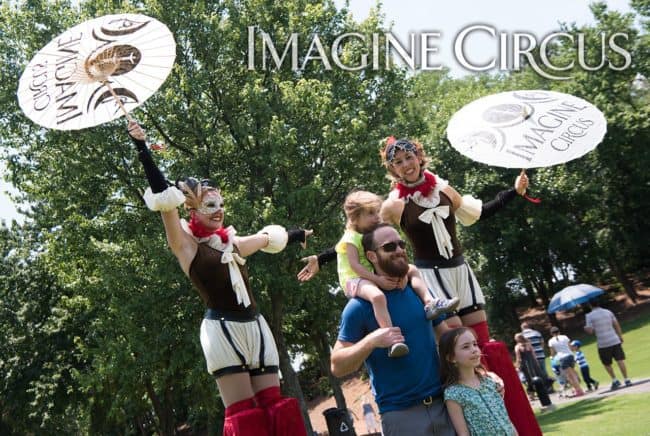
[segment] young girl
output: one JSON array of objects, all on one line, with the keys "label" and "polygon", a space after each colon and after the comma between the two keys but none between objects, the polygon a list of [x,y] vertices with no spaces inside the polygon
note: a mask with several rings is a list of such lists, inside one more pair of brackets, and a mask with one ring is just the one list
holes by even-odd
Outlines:
[{"label": "young girl", "polygon": [[[375,194],[365,191],[354,191],[346,197],[343,208],[347,219],[344,235],[336,245],[339,281],[342,288],[348,298],[359,297],[371,303],[378,325],[383,328],[393,326],[388,310],[386,297],[380,288],[388,290],[398,287],[398,282],[375,274],[372,267],[366,258],[361,242],[363,233],[371,230],[380,223],[379,212],[382,202],[381,198]],[[454,310],[460,302],[457,298],[450,300],[442,300],[434,298],[416,269],[411,266],[408,276],[413,288],[424,304],[427,318],[432,320],[443,312]],[[408,353],[408,346],[403,343],[395,343],[389,350],[389,357],[399,357]]]},{"label": "young girl", "polygon": [[459,436],[472,435],[518,435],[509,418],[502,398],[497,389],[496,383],[488,376],[487,372],[480,362],[481,353],[475,333],[469,327],[459,327],[446,332],[440,337],[439,348],[442,380],[446,387],[444,395],[446,407],[456,432]]}]

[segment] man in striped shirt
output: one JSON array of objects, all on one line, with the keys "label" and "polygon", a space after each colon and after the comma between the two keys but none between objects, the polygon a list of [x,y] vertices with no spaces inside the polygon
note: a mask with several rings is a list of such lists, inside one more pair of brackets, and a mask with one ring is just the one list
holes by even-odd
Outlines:
[{"label": "man in striped shirt", "polygon": [[618,366],[623,376],[626,387],[632,384],[628,377],[625,362],[625,354],[622,348],[623,337],[621,328],[615,316],[611,311],[601,308],[598,300],[591,301],[592,311],[586,314],[586,324],[584,329],[587,333],[596,335],[599,357],[607,372],[610,376],[612,380],[611,389],[614,390],[621,386],[620,382],[616,377],[612,365],[612,360],[616,360]]},{"label": "man in striped shirt", "polygon": [[521,325],[522,333],[525,338],[529,340],[534,350],[536,357],[545,379],[549,393],[554,391],[552,386],[553,380],[548,375],[545,360],[546,357],[544,347],[544,339],[540,332],[531,328],[528,322],[523,322]]}]

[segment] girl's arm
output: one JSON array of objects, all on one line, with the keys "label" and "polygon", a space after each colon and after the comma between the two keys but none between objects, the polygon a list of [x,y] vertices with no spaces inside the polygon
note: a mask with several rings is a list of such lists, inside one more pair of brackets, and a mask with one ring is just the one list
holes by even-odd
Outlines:
[{"label": "girl's arm", "polygon": [[351,243],[346,243],[346,255],[352,269],[359,277],[369,281],[384,289],[392,289],[397,286],[398,282],[382,276],[377,275],[373,272],[368,271],[360,262],[359,257],[359,253],[356,246]]},{"label": "girl's arm", "polygon": [[445,402],[447,409],[449,415],[457,435],[460,436],[469,436],[470,434],[467,424],[464,417],[462,408],[460,404],[453,400],[446,400]]}]

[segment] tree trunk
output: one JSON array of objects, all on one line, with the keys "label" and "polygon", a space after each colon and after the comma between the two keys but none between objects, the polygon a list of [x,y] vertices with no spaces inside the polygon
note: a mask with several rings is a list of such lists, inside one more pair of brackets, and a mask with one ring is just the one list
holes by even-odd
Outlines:
[{"label": "tree trunk", "polygon": [[615,259],[608,259],[608,263],[618,281],[623,287],[625,292],[630,300],[635,304],[636,304],[639,297],[635,290],[632,282],[627,276],[627,275],[623,269]]},{"label": "tree trunk", "polygon": [[530,300],[530,306],[533,308],[538,306],[539,304],[537,300],[535,289],[533,286],[531,281],[527,281],[525,284],[525,288],[526,292],[527,295]]},{"label": "tree trunk", "polygon": [[148,395],[153,405],[154,411],[158,419],[158,423],[160,434],[163,436],[174,436],[174,421],[169,410],[160,400],[154,389],[150,379],[145,379],[145,387]]},{"label": "tree trunk", "polygon": [[327,374],[329,383],[332,388],[336,403],[337,408],[343,409],[347,409],[346,401],[343,393],[341,381],[331,373],[330,356],[330,348],[327,336],[324,332],[320,332],[319,337],[320,342],[319,344],[320,348],[319,359],[321,370],[323,373]]},{"label": "tree trunk", "polygon": [[280,292],[273,292],[271,300],[272,313],[271,328],[279,354],[280,368],[283,378],[283,386],[286,394],[296,398],[299,402],[308,436],[314,433],[309,416],[308,410],[300,384],[297,375],[292,366],[290,358],[282,331],[283,299]]}]

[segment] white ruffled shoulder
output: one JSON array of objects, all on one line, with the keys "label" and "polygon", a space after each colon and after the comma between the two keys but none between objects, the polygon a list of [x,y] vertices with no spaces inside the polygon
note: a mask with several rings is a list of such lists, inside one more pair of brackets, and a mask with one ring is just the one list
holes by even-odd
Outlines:
[{"label": "white ruffled shoulder", "polygon": [[174,186],[170,186],[160,193],[153,193],[150,187],[147,188],[143,197],[148,208],[153,211],[158,211],[165,212],[173,210],[185,202],[185,196],[179,189]]}]

